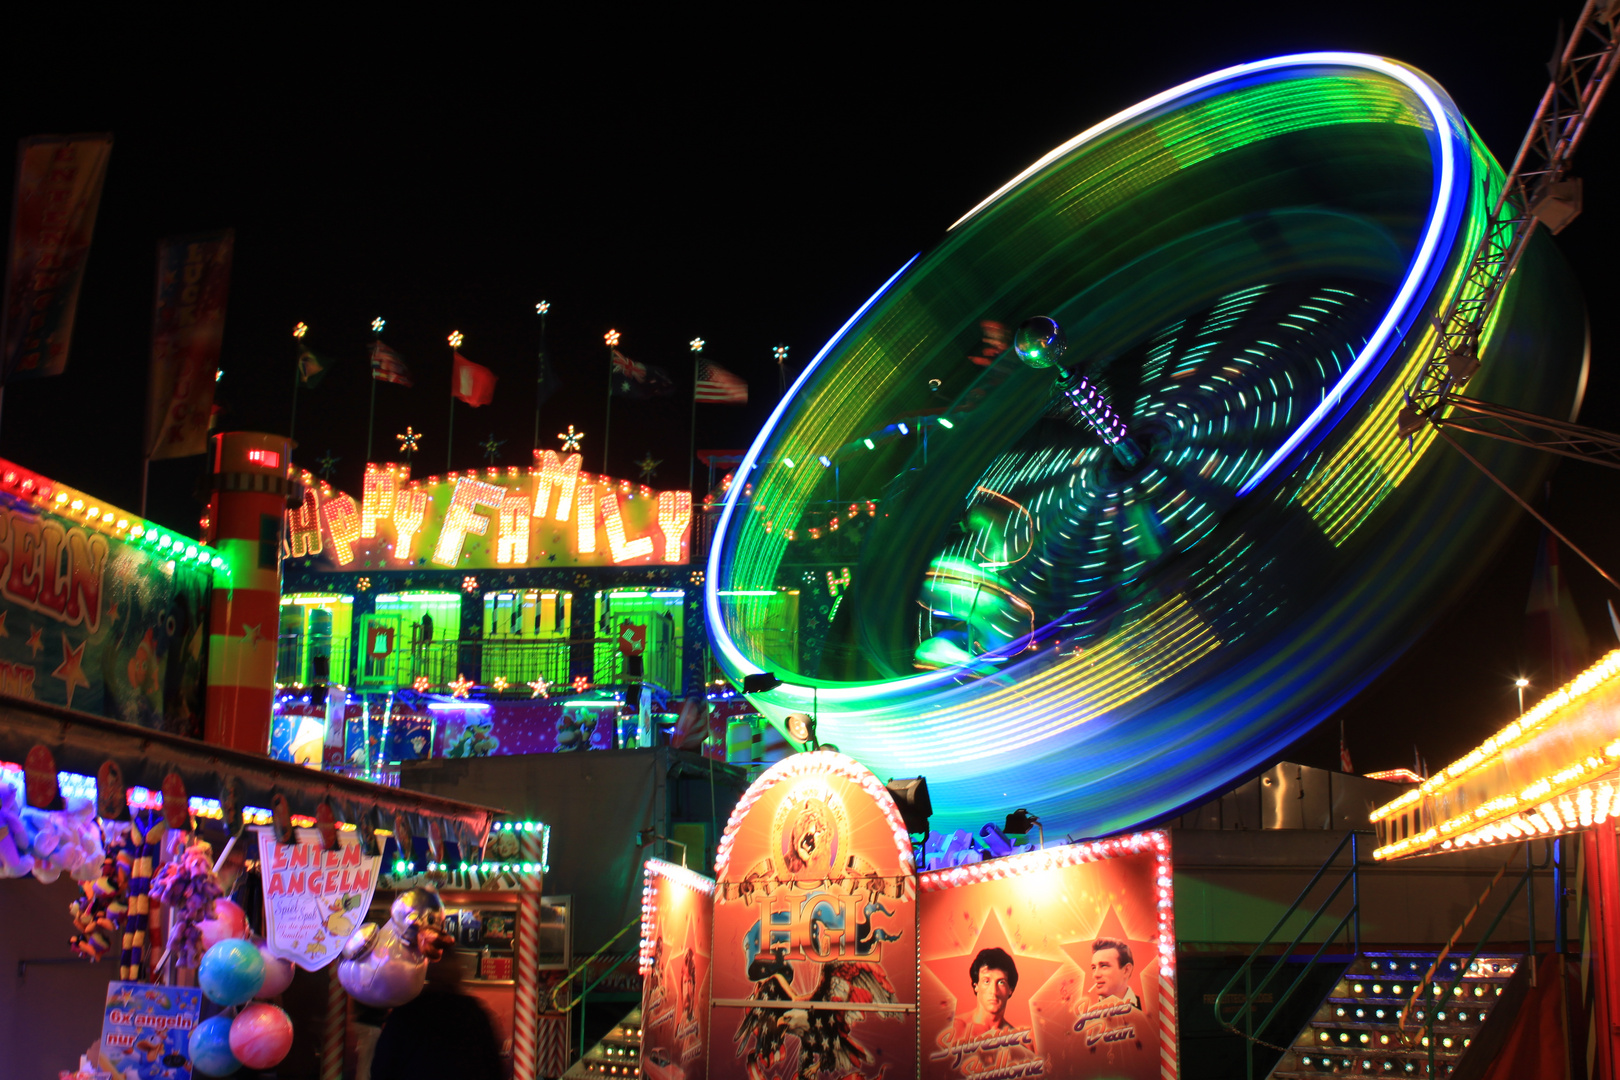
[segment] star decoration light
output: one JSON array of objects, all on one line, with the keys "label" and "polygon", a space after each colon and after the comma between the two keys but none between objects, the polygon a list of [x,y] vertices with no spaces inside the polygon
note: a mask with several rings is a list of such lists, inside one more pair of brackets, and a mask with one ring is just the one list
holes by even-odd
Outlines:
[{"label": "star decoration light", "polygon": [[425,676],[417,676],[413,681],[413,688],[419,693],[423,693],[427,691],[431,685],[429,678]]},{"label": "star decoration light", "polygon": [[341,460],[341,456],[334,456],[329,450],[319,459],[317,472],[324,479],[329,480],[336,466]]},{"label": "star decoration light", "polygon": [[294,327],[292,333],[295,339],[301,340],[307,333],[309,328],[306,324],[300,321]]},{"label": "star decoration light", "polygon": [[381,317],[375,317],[370,324],[374,333],[380,334],[383,330],[385,326],[385,320]]},{"label": "star decoration light", "polygon": [[453,349],[459,348],[464,340],[464,335],[459,331],[452,331],[448,337],[449,346]]},{"label": "star decoration light", "polygon": [[772,351],[775,362],[779,365],[785,363],[789,351],[789,347],[785,345],[779,345],[774,347]]},{"label": "star decoration light", "polygon": [[497,693],[505,691],[510,684],[504,676],[497,676],[493,681],[492,686]]},{"label": "star decoration light", "polygon": [[493,432],[481,446],[486,460],[492,464],[499,458],[500,450],[506,440],[497,440]]},{"label": "star decoration light", "polygon": [[578,675],[573,678],[572,685],[575,692],[583,692],[591,686],[589,678],[583,675]]},{"label": "star decoration light", "polygon": [[549,685],[547,681],[542,678],[539,678],[526,684],[532,689],[531,698],[540,698],[549,697],[548,691]]},{"label": "star decoration light", "polygon": [[611,328],[604,336],[605,343],[611,348],[616,346],[621,339],[619,332]]},{"label": "star decoration light", "polygon": [[700,337],[695,337],[689,344],[690,350],[694,353],[700,353],[707,343]]},{"label": "star decoration light", "polygon": [[570,423],[566,433],[558,433],[557,437],[561,442],[561,452],[566,453],[580,450],[581,441],[586,433],[575,430],[574,426]]},{"label": "star decoration light", "polygon": [[465,575],[463,581],[462,586],[464,590],[469,593],[475,592],[478,586],[477,578],[472,575]]},{"label": "star decoration light", "polygon": [[548,313],[550,306],[549,302],[542,300],[536,304],[536,313],[543,316]]},{"label": "star decoration light", "polygon": [[356,581],[356,590],[362,592],[369,590],[372,584],[370,578],[366,576],[362,576]]},{"label": "star decoration light", "polygon": [[640,471],[640,477],[644,480],[651,480],[656,473],[658,468],[662,463],[661,459],[654,459],[649,451],[642,460],[636,463]]},{"label": "star decoration light", "polygon": [[405,433],[394,436],[400,445],[400,450],[407,455],[408,463],[411,457],[419,448],[421,433],[416,433],[412,427],[408,425]]},{"label": "star decoration light", "polygon": [[468,698],[470,691],[475,685],[472,681],[467,679],[463,674],[458,673],[458,677],[448,684],[453,697]]}]

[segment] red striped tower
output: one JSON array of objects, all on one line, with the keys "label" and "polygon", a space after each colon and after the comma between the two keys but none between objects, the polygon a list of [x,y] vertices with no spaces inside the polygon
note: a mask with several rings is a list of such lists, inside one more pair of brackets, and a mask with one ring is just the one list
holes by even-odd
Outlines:
[{"label": "red striped tower", "polygon": [[219,550],[231,569],[228,586],[214,588],[211,607],[205,737],[210,743],[261,754],[268,750],[273,700],[279,614],[281,537],[289,486],[287,477],[292,443],[285,437],[259,433],[233,432],[212,438],[213,476],[204,541]]},{"label": "red striped tower", "polygon": [[328,998],[324,1036],[319,1075],[320,1080],[342,1080],[347,1033],[347,997],[338,977],[339,963],[331,963],[328,968]]},{"label": "red striped tower", "polygon": [[533,1080],[536,1074],[536,1028],[538,1016],[538,946],[544,850],[544,827],[529,823],[533,831],[525,830],[519,834],[519,858],[526,868],[532,865],[533,871],[519,874],[519,890],[515,980],[516,984],[513,1025],[513,1080]]}]

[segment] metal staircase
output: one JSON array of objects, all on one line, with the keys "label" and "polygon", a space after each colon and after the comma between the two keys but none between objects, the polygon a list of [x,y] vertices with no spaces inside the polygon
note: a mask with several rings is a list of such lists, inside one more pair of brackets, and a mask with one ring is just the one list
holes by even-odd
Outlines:
[{"label": "metal staircase", "polygon": [[[1404,1034],[1399,1026],[1402,1013],[1439,954],[1368,952],[1353,962],[1271,1073],[1271,1077],[1313,1079],[1329,1076],[1450,1077],[1507,991],[1521,960],[1517,957],[1488,955],[1469,961],[1453,959],[1442,962],[1421,1006],[1413,1008]],[[1434,1050],[1431,1073],[1430,1044]]]},{"label": "metal staircase", "polygon": [[640,1062],[641,1048],[641,1010],[638,1004],[564,1074],[564,1080],[635,1080],[641,1076]]}]

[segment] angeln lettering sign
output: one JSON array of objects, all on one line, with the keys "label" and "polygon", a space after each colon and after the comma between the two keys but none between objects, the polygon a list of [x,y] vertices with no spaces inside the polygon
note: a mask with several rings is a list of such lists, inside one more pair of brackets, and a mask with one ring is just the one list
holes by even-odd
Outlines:
[{"label": "angeln lettering sign", "polygon": [[337,959],[346,940],[364,922],[377,882],[381,861],[380,856],[364,856],[355,832],[338,832],[339,848],[325,851],[318,830],[297,829],[295,844],[277,844],[272,828],[258,828],[264,898],[267,945],[274,954],[312,972]]}]

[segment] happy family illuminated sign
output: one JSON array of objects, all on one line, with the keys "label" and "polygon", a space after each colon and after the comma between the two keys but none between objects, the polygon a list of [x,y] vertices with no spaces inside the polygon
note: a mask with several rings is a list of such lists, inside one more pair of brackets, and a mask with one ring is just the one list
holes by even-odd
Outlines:
[{"label": "happy family illuminated sign", "polygon": [[368,463],[360,502],[304,473],[305,491],[301,505],[286,512],[286,554],[293,558],[318,557],[321,568],[337,570],[402,568],[413,566],[466,569],[548,566],[684,564],[688,559],[692,512],[690,491],[659,490],[581,471],[581,454],[562,455],[550,450],[536,452],[533,467],[509,467],[411,480],[408,465]]}]

